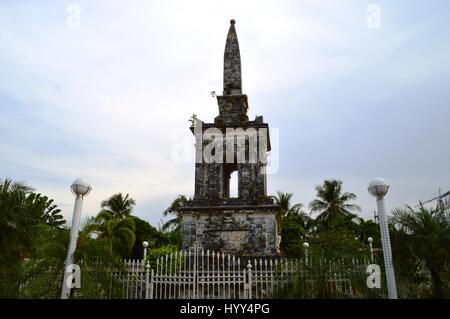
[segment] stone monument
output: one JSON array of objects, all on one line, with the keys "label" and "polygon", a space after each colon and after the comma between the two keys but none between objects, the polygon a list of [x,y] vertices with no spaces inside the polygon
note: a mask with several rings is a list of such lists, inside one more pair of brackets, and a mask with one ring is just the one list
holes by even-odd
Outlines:
[{"label": "stone monument", "polygon": [[[205,123],[194,119],[191,129],[196,139],[195,194],[193,199],[180,209],[182,219],[183,249],[187,249],[194,244],[201,245],[204,249],[250,256],[275,256],[279,250],[279,236],[276,216],[280,209],[267,194],[266,174],[267,152],[271,150],[268,125],[261,116],[256,116],[255,120],[250,121],[247,115],[248,105],[248,98],[242,91],[241,63],[239,45],[235,27],[235,21],[231,20],[225,46],[224,61],[223,92],[222,96],[216,96],[220,114],[214,119],[214,123]],[[230,197],[230,175],[237,171],[238,179],[238,196],[234,198]]]}]

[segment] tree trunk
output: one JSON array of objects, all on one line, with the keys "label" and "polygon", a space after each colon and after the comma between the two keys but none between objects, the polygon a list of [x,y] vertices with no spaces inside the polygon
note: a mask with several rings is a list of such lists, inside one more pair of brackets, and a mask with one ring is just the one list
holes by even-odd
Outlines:
[{"label": "tree trunk", "polygon": [[434,298],[443,299],[442,284],[440,273],[435,267],[430,267],[430,269],[433,285],[433,292]]}]

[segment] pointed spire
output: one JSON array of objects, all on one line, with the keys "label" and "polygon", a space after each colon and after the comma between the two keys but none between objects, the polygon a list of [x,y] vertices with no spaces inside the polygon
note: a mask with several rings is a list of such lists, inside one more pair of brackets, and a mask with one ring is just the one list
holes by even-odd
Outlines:
[{"label": "pointed spire", "polygon": [[239,46],[238,40],[235,28],[235,21],[233,18],[230,22],[230,26],[227,37],[224,55],[224,83],[223,93],[224,95],[235,94],[242,94],[241,71],[241,64]]}]

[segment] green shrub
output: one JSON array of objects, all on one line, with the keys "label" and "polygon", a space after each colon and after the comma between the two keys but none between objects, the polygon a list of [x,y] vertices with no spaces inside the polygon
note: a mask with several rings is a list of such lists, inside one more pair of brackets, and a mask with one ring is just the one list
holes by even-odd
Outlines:
[{"label": "green shrub", "polygon": [[[178,257],[175,261],[175,253],[180,251],[176,245],[167,245],[165,246],[164,246],[152,249],[149,250],[146,259],[146,264],[149,263],[152,270],[153,269],[156,273],[157,267],[157,263],[158,259],[161,260],[161,256],[163,259],[165,263],[165,258],[166,254],[170,256],[171,252],[173,256],[171,266],[172,264],[172,274],[176,268],[178,271],[181,260],[181,257],[178,253]],[[161,264],[158,268],[160,270],[161,268]],[[170,262],[170,260],[167,261]]]}]

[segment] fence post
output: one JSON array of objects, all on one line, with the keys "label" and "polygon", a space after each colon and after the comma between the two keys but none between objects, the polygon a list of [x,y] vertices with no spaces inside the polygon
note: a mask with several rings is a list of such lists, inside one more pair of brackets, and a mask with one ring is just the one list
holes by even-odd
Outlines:
[{"label": "fence post", "polygon": [[149,277],[150,265],[148,261],[145,267],[146,273],[145,290],[146,288],[145,293],[145,299],[149,299]]},{"label": "fence post", "polygon": [[149,291],[149,299],[153,299],[154,297],[154,291],[153,286],[154,286],[153,282],[154,278],[154,271],[155,270],[151,269],[151,274],[150,281],[149,286],[150,284]]},{"label": "fence post", "polygon": [[247,267],[248,268],[247,275],[247,295],[248,299],[252,299],[252,266],[250,260],[249,261]]}]

